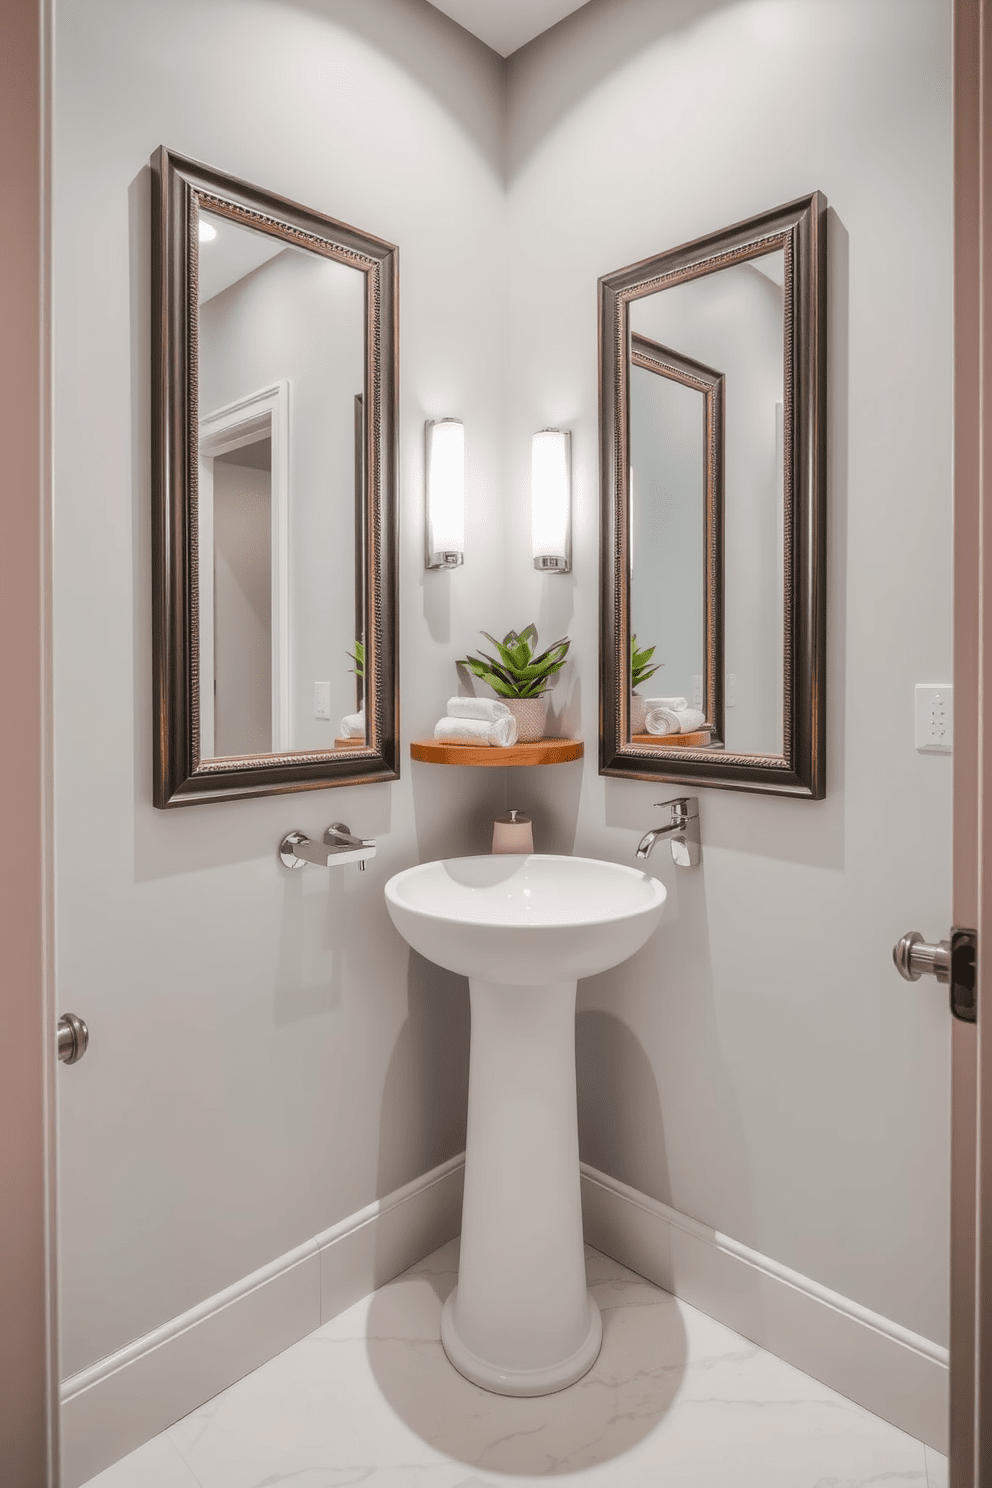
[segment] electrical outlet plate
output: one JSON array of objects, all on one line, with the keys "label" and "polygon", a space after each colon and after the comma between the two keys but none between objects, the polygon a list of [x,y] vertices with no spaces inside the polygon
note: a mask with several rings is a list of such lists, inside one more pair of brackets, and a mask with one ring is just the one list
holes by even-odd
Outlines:
[{"label": "electrical outlet plate", "polygon": [[318,719],[330,720],[330,681],[314,682],[314,717]]},{"label": "electrical outlet plate", "polygon": [[915,747],[920,752],[946,754],[953,753],[953,687],[949,684],[915,684]]}]

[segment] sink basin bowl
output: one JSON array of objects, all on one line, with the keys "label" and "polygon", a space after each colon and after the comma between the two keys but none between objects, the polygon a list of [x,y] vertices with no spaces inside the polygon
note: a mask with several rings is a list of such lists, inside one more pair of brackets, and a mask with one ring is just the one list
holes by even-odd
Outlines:
[{"label": "sink basin bowl", "polygon": [[409,944],[431,961],[470,978],[471,1040],[464,1193],[458,1285],[445,1304],[440,1335],[449,1360],[466,1378],[496,1393],[524,1396],[550,1393],[570,1386],[592,1367],[602,1342],[602,1319],[586,1288],[581,1211],[575,1077],[575,981],[620,963],[644,946],[663,913],[666,889],[652,877],[627,866],[590,859],[531,854],[452,859],[424,864],[397,874],[384,886],[388,913]]},{"label": "sink basin bowl", "polygon": [[385,889],[388,911],[399,932],[421,955],[452,971],[506,984],[535,986],[597,974],[630,957],[648,940],[663,912],[666,891],[660,882],[633,867],[587,858],[532,854],[460,858],[431,862],[405,870],[388,881]]}]

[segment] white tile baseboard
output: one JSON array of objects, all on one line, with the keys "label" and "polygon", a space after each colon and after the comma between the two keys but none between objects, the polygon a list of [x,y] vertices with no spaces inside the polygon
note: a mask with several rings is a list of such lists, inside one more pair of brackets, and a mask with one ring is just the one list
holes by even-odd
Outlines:
[{"label": "white tile baseboard", "polygon": [[464,1153],[458,1155],[120,1350],[66,1380],[62,1384],[62,1488],[78,1488],[90,1478],[453,1237],[460,1229]]},{"label": "white tile baseboard", "polygon": [[589,1244],[945,1455],[948,1449],[948,1350],[583,1163],[581,1167],[584,1235]]}]

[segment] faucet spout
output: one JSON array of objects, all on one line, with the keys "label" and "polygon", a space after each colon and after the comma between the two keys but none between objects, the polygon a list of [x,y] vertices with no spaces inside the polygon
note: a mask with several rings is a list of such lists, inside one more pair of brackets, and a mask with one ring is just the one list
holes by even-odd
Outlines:
[{"label": "faucet spout", "polygon": [[673,829],[670,828],[656,828],[648,831],[641,839],[637,847],[635,855],[637,859],[643,860],[648,858],[659,838]]}]

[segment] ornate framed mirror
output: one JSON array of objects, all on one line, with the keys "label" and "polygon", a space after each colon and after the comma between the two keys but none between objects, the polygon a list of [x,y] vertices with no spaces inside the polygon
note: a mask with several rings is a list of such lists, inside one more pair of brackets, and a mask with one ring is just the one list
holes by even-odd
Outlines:
[{"label": "ornate framed mirror", "polygon": [[825,541],[825,197],[816,194],[628,267],[600,279],[600,412],[602,499],[600,774],[820,798],[824,795]]},{"label": "ornate framed mirror", "polygon": [[162,149],[153,158],[153,303],[155,805],[161,807],[392,779],[399,775],[396,563],[397,249],[385,241]]}]

